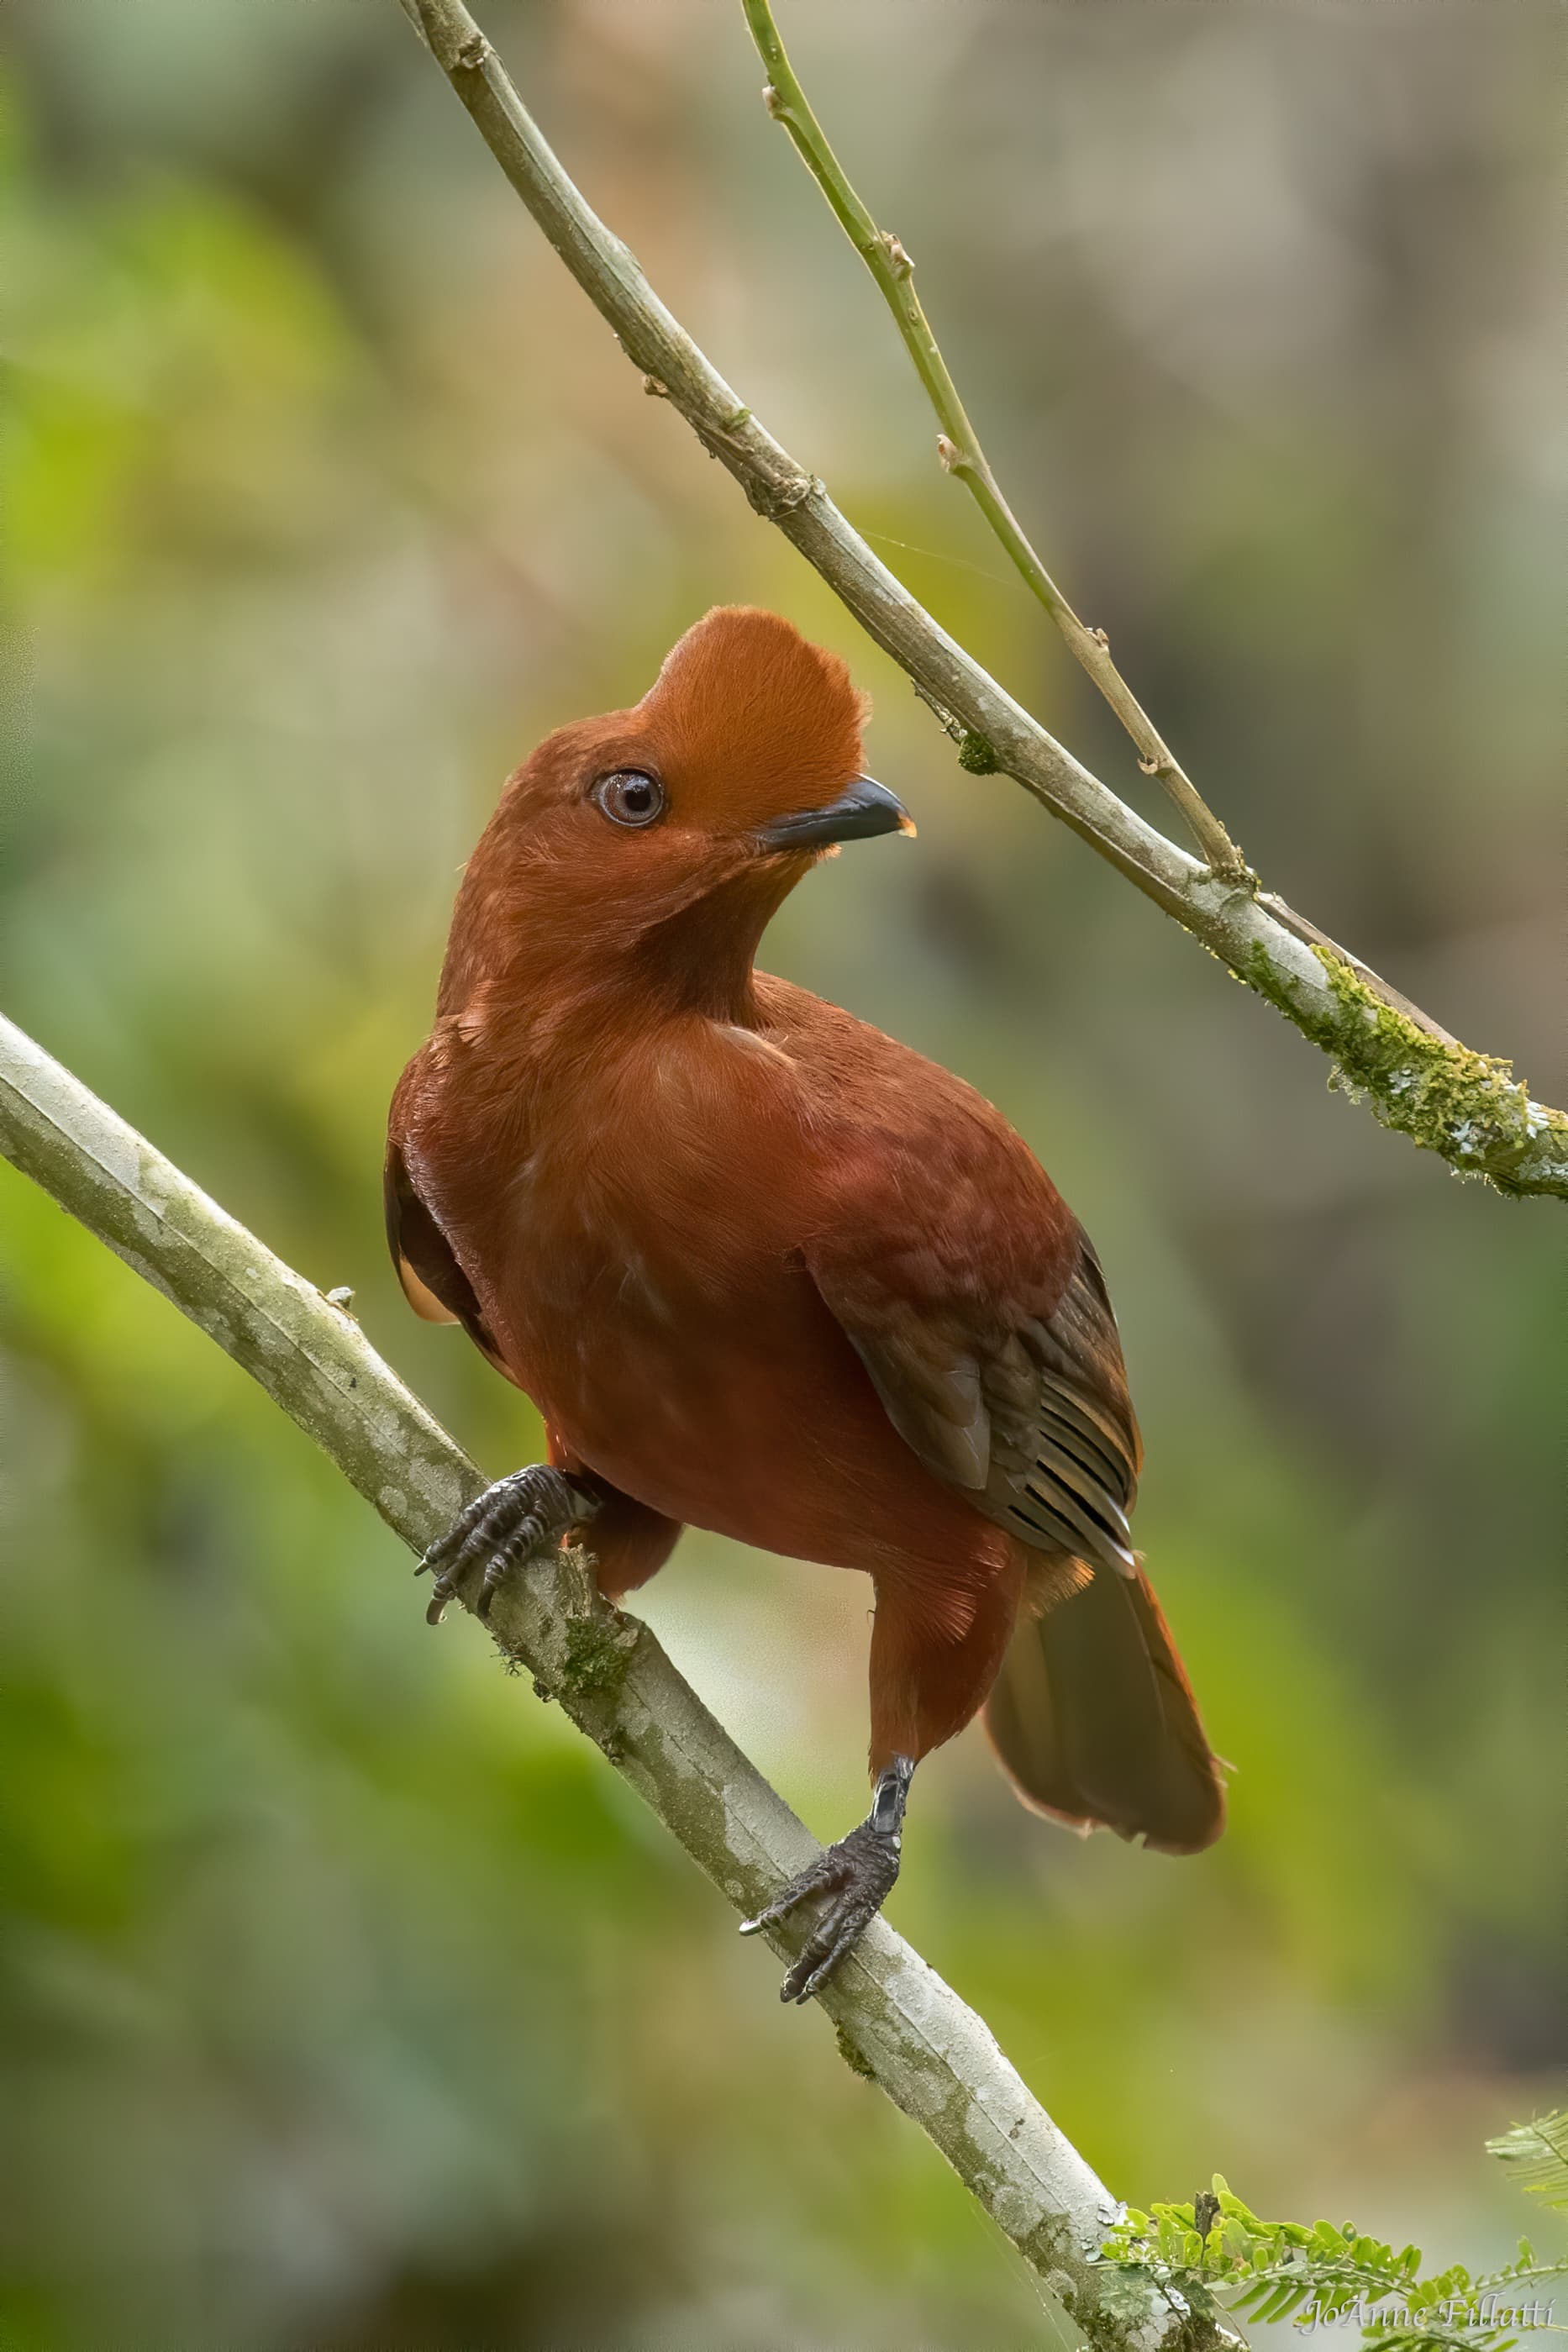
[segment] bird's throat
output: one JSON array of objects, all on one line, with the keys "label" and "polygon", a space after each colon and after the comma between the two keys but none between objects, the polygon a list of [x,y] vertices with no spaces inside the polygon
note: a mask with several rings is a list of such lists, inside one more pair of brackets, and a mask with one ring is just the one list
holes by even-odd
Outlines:
[{"label": "bird's throat", "polygon": [[637,982],[651,1001],[676,1013],[699,1013],[715,1021],[748,1025],[754,1016],[754,971],[756,955],[766,927],[810,860],[775,857],[756,861],[695,900],[645,929],[633,950]]}]

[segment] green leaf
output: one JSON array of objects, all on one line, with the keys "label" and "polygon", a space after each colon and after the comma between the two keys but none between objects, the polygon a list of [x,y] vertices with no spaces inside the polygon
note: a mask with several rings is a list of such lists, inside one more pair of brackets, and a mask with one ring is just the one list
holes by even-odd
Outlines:
[{"label": "green leaf", "polygon": [[[1371,2352],[1507,2352],[1520,2339],[1464,2313],[1477,2311],[1487,2294],[1518,2285],[1521,2271],[1539,2274],[1532,2247],[1521,2238],[1518,2262],[1489,2277],[1476,2278],[1459,2263],[1421,2278],[1422,2251],[1412,2243],[1396,2250],[1350,2223],[1274,2221],[1258,2217],[1216,2174],[1213,2189],[1221,2215],[1205,2240],[1196,2229],[1194,2205],[1155,2205],[1151,2217],[1131,2212],[1106,2241],[1104,2257],[1134,2268],[1142,2263],[1205,2309],[1217,2308],[1267,2325],[1298,2317],[1310,2301],[1321,2322],[1344,2324],[1359,2305],[1372,2307],[1362,2332]],[[1568,2150],[1568,2117],[1554,2116],[1531,2128],[1537,2139],[1521,2153],[1521,2132],[1508,2135],[1506,2160],[1535,2165],[1557,2131]]]},{"label": "green leaf", "polygon": [[1553,2208],[1568,2210],[1568,2110],[1559,2109],[1486,2142],[1489,2152],[1509,2169],[1519,2186]]}]

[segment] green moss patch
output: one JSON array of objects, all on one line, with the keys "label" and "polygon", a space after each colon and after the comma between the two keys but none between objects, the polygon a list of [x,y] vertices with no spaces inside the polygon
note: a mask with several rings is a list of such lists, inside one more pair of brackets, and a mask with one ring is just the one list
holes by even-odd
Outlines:
[{"label": "green moss patch", "polygon": [[961,739],[957,754],[959,765],[969,773],[982,775],[998,772],[1000,764],[994,747],[986,737],[977,731],[966,730]]},{"label": "green moss patch", "polygon": [[1538,1157],[1542,1137],[1555,1136],[1568,1160],[1568,1118],[1533,1100],[1508,1061],[1435,1038],[1371,990],[1342,959],[1320,945],[1311,949],[1325,972],[1334,1006],[1304,1005],[1260,942],[1253,944],[1247,974],[1251,984],[1334,1059],[1331,1084],[1369,1101],[1382,1122],[1443,1157],[1460,1174],[1483,1178],[1503,1192],[1568,1191],[1568,1178],[1557,1184],[1521,1175],[1525,1163]]},{"label": "green moss patch", "polygon": [[563,1696],[609,1696],[617,1691],[626,1675],[636,1643],[636,1633],[617,1615],[573,1616],[566,1624],[565,1656],[561,1679]]}]

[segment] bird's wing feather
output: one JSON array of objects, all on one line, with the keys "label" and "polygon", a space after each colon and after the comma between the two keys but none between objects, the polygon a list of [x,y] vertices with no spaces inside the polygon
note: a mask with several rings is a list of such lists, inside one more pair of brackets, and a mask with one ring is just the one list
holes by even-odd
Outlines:
[{"label": "bird's wing feather", "polygon": [[421,1319],[441,1324],[461,1321],[465,1281],[443,1234],[414,1189],[400,1146],[389,1141],[384,1166],[384,1209],[389,1249],[407,1300]]},{"label": "bird's wing feather", "polygon": [[389,1139],[384,1173],[384,1200],[388,1244],[404,1291],[416,1313],[427,1321],[461,1324],[479,1349],[498,1369],[506,1370],[476,1295],[437,1218],[417,1191],[396,1134]]},{"label": "bird's wing feather", "polygon": [[1031,1318],[1007,1344],[1006,1361],[993,1364],[990,1392],[994,1397],[991,1493],[1003,1502],[1002,1522],[1042,1548],[1059,1546],[1081,1559],[1130,1574],[1135,1570],[1129,1523],[1142,1458],[1141,1439],[1131,1402],[1117,1327],[1097,1255],[1080,1233],[1078,1256],[1058,1306],[1047,1318]]},{"label": "bird's wing feather", "polygon": [[977,1508],[1031,1547],[1131,1574],[1134,1567],[1128,1520],[1142,1456],[1114,1317],[1095,1252],[1026,1147],[994,1111],[959,1082],[922,1063],[895,1108],[884,1086],[876,1129],[861,1128],[838,1159],[832,1213],[805,1255],[817,1288],[855,1347],[893,1424],[929,1470],[972,1497]]},{"label": "bird's wing feather", "polygon": [[1035,1549],[1063,1554],[1128,1575],[1134,1568],[1129,1519],[1142,1453],[1117,1335],[1093,1251],[1086,1240],[1058,1307],[1048,1316],[1021,1318],[1010,1329],[960,1308],[933,1322],[890,1297],[868,1312],[864,1273],[847,1298],[826,1263],[811,1267],[819,1290],[853,1343],[894,1426],[931,1472],[971,1496],[977,1508]]}]

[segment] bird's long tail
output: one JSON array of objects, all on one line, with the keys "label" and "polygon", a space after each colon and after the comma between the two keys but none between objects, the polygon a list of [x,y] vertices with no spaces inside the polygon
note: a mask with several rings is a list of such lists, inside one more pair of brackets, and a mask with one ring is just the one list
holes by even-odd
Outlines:
[{"label": "bird's long tail", "polygon": [[1100,1825],[1171,1853],[1197,1852],[1214,1842],[1224,1827],[1226,1799],[1221,1766],[1208,1747],[1192,1692],[1152,1590],[1141,1570],[1131,1579],[1101,1569],[1053,1605],[1024,1608],[985,1708],[985,1725],[1005,1769],[1024,1802],[1082,1831]]}]

